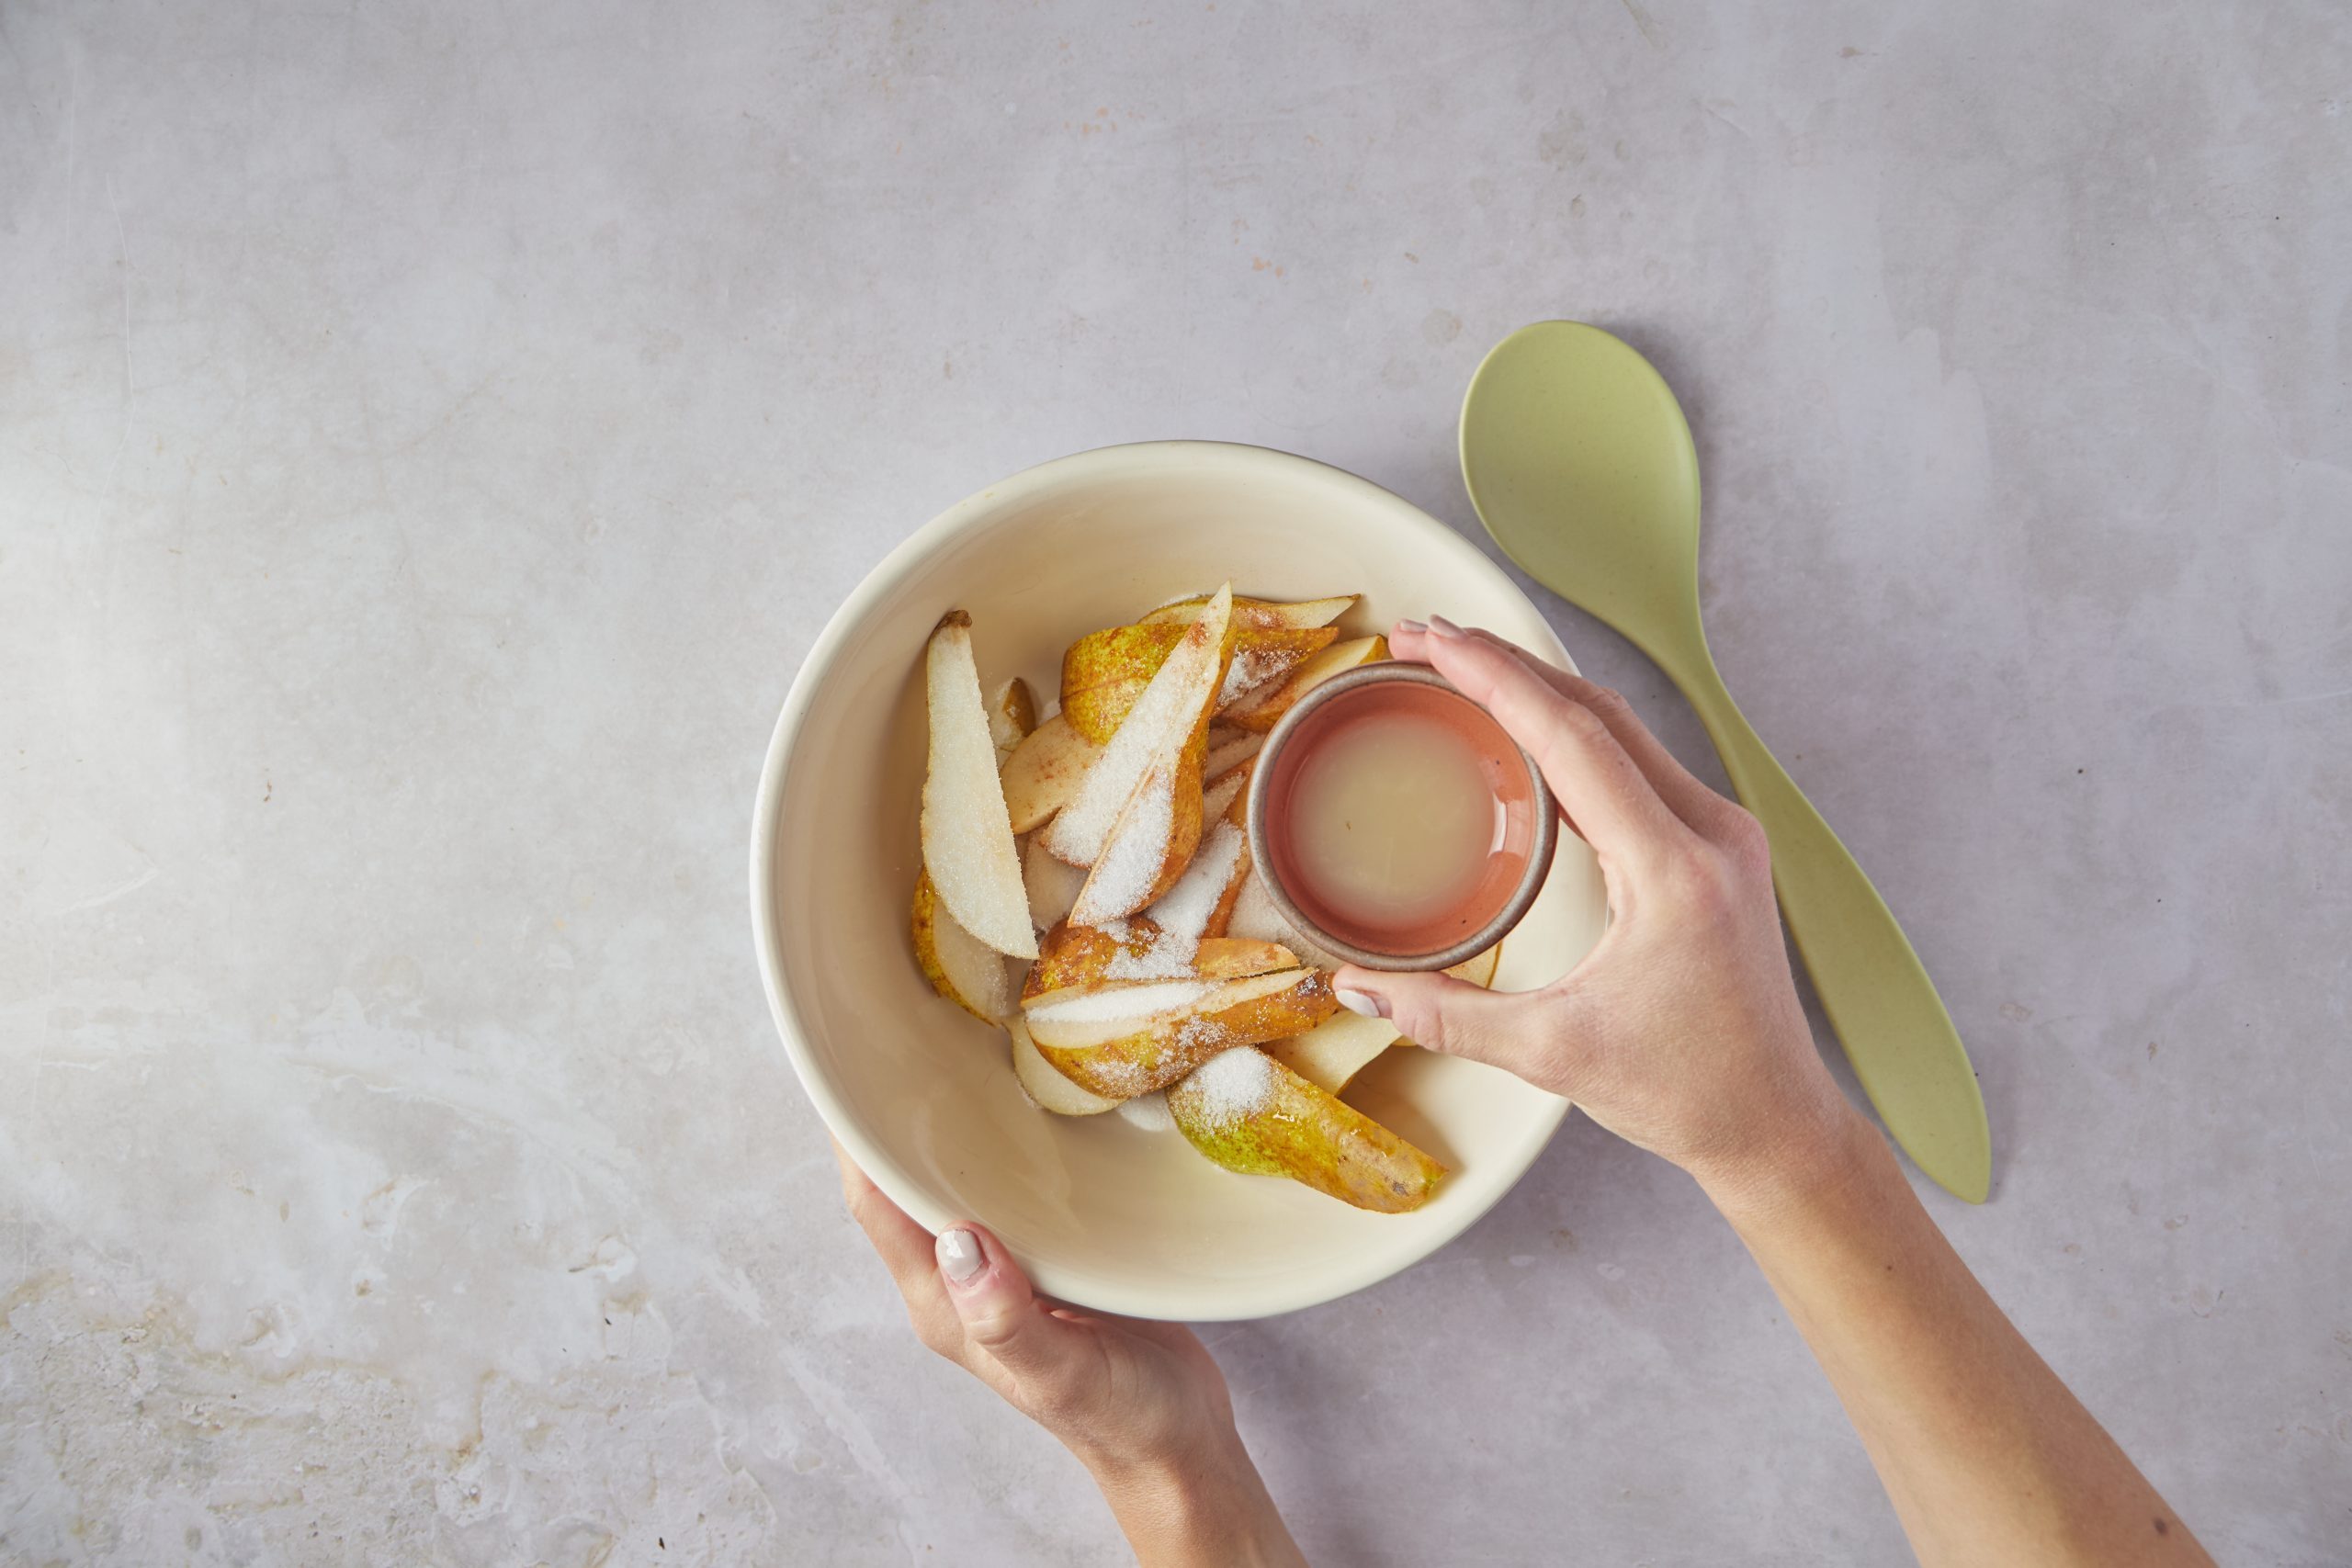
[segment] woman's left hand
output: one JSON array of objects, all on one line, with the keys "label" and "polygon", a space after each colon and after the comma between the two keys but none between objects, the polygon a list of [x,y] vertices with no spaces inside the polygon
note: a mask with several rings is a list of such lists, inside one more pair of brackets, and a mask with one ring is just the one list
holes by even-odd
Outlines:
[{"label": "woman's left hand", "polygon": [[999,1241],[977,1225],[960,1224],[933,1236],[886,1197],[836,1144],[847,1205],[892,1273],[918,1337],[933,1351],[966,1369],[1066,1445],[1092,1473],[1141,1559],[1147,1562],[1300,1562],[1237,1433],[1225,1380],[1204,1346],[1184,1326],[1080,1312],[1041,1300]]},{"label": "woman's left hand", "polygon": [[847,1204],[895,1278],[914,1330],[926,1347],[973,1373],[1024,1415],[1042,1425],[1089,1465],[1127,1469],[1178,1461],[1233,1439],[1231,1404],[1219,1369],[1193,1333],[1180,1325],[1082,1314],[1041,1301],[1000,1242],[976,1225],[956,1226],[934,1237],[888,1200],[837,1147]]}]

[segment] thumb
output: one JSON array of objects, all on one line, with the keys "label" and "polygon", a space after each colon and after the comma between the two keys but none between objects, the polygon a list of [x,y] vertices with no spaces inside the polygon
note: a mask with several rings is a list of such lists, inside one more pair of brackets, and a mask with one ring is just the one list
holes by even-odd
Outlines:
[{"label": "thumb", "polygon": [[1085,1348],[1086,1330],[1053,1314],[1036,1298],[1024,1274],[996,1238],[978,1226],[959,1225],[941,1232],[934,1246],[939,1272],[967,1343],[988,1354],[1016,1379],[1046,1377],[1067,1367],[1072,1352]]},{"label": "thumb", "polygon": [[1349,965],[1335,973],[1332,983],[1341,1003],[1355,1011],[1375,1013],[1395,1024],[1407,1041],[1438,1052],[1510,1067],[1512,1040],[1510,1020],[1513,996],[1494,993],[1442,972],[1382,972]]}]

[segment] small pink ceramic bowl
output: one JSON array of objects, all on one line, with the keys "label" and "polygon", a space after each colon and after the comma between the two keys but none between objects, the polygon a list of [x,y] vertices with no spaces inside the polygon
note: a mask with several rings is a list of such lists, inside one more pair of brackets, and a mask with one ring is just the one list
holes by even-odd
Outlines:
[{"label": "small pink ceramic bowl", "polygon": [[[1271,900],[1291,924],[1325,951],[1367,968],[1394,971],[1442,969],[1463,963],[1499,942],[1532,907],[1551,871],[1557,842],[1558,818],[1550,791],[1534,762],[1482,707],[1426,665],[1383,660],[1351,669],[1318,685],[1282,716],[1257,754],[1247,806],[1247,828],[1253,864]],[[1442,724],[1469,742],[1497,807],[1497,829],[1481,880],[1459,907],[1409,926],[1377,925],[1327,905],[1299,874],[1286,829],[1286,803],[1320,744],[1347,727],[1391,708]]]}]

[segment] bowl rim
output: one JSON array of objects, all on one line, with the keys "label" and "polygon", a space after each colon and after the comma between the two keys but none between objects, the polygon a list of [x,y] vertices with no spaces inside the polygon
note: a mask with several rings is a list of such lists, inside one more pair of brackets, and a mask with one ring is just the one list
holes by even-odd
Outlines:
[{"label": "bowl rim", "polygon": [[[749,891],[755,953],[769,1009],[788,1062],[828,1130],[882,1193],[933,1235],[965,1221],[987,1224],[984,1216],[957,1213],[934,1201],[871,1135],[838,1090],[816,1067],[797,1009],[784,985],[775,872],[785,776],[819,689],[863,619],[942,545],[1029,495],[1153,461],[1276,470],[1314,479],[1390,514],[1530,606],[1546,633],[1541,651],[1574,668],[1555,632],[1511,577],[1484,551],[1430,513],[1372,480],[1317,459],[1252,444],[1186,439],[1128,443],[1098,447],[1038,463],[976,491],[934,516],[890,550],[847,595],[812,642],[786,693],[763,761],[751,828]],[[1239,1321],[1275,1315],[1338,1300],[1419,1265],[1467,1232],[1523,1179],[1572,1108],[1568,1100],[1527,1085],[1529,1092],[1553,1101],[1515,1155],[1516,1168],[1480,1199],[1405,1251],[1369,1250],[1364,1262],[1334,1268],[1311,1279],[1230,1284],[1216,1290],[1141,1289],[1116,1274],[1036,1259],[1010,1247],[1039,1293],[1070,1304],[1141,1317],[1193,1322]]]},{"label": "bowl rim", "polygon": [[1277,876],[1264,812],[1275,772],[1274,760],[1290,743],[1306,716],[1349,693],[1370,685],[1399,682],[1432,687],[1485,712],[1485,708],[1430,666],[1389,660],[1361,665],[1335,675],[1298,699],[1273,727],[1253,759],[1246,806],[1247,835],[1254,864],[1261,869],[1264,890],[1283,918],[1317,945],[1362,968],[1396,972],[1442,970],[1464,962],[1501,942],[1530,909],[1547,881],[1556,848],[1558,815],[1548,784],[1532,758],[1513,741],[1510,748],[1530,783],[1532,836],[1526,868],[1498,912],[1471,933],[1430,952],[1401,954],[1369,949],[1336,935],[1308,915]]}]

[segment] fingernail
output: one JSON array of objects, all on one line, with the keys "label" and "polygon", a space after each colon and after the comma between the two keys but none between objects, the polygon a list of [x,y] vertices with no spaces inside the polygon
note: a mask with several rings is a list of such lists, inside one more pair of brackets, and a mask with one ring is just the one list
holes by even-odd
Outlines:
[{"label": "fingernail", "polygon": [[1387,1003],[1376,996],[1340,987],[1335,990],[1336,999],[1348,1010],[1362,1016],[1385,1018],[1388,1016]]},{"label": "fingernail", "polygon": [[938,1265],[951,1282],[961,1283],[970,1279],[980,1269],[984,1262],[984,1256],[977,1238],[969,1230],[953,1228],[941,1233],[936,1240],[935,1252]]},{"label": "fingernail", "polygon": [[1434,615],[1430,618],[1429,629],[1432,634],[1442,638],[1458,638],[1464,635],[1463,628],[1442,616]]},{"label": "fingernail", "polygon": [[1400,619],[1396,623],[1395,631],[1401,633],[1408,633],[1417,635],[1428,633],[1429,628],[1425,623],[1413,619]]}]

